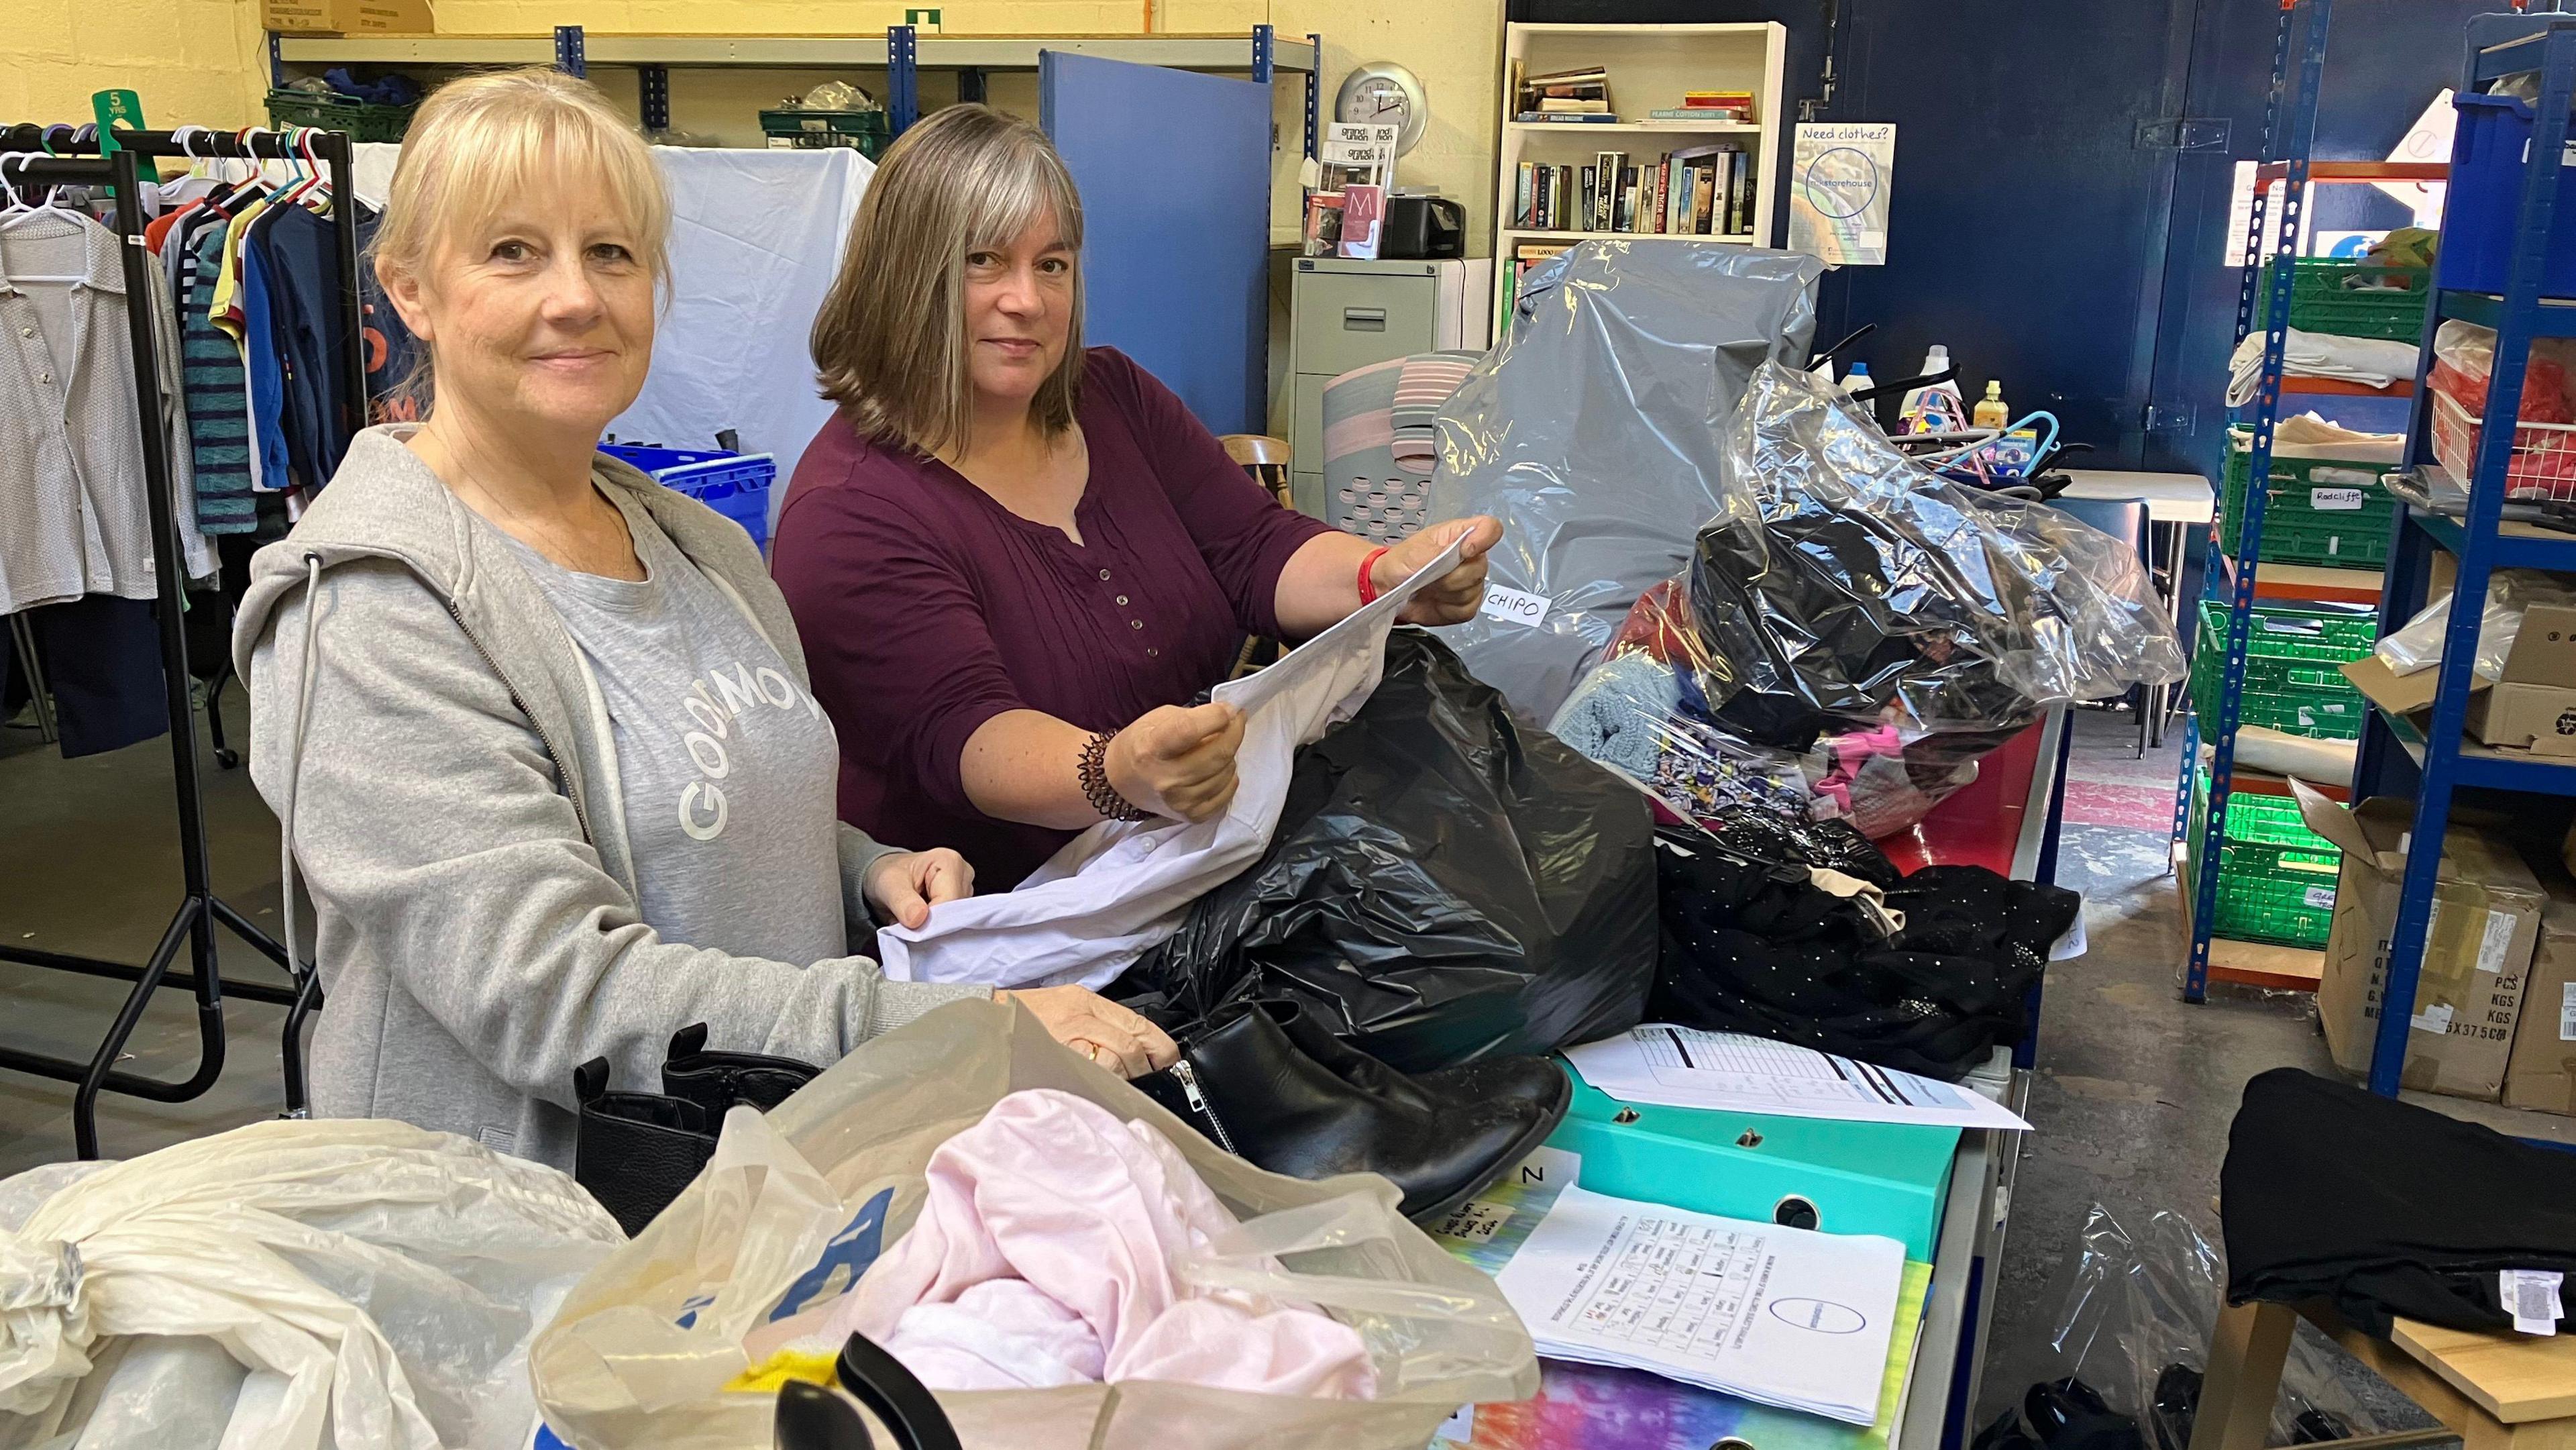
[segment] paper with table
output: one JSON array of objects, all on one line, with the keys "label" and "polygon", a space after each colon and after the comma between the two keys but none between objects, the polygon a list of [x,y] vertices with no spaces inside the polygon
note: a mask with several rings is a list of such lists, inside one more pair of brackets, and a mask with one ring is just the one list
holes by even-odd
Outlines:
[{"label": "paper with table", "polygon": [[1649,1023],[1600,1041],[1566,1049],[1563,1054],[1585,1081],[1609,1097],[1631,1103],[1828,1119],[1978,1129],[2028,1130],[2029,1124],[2007,1108],[1967,1088],[1795,1045],[1744,1035]]},{"label": "paper with table", "polygon": [[[1556,1357],[1541,1358],[1542,1390],[1532,1402],[1467,1407],[1435,1440],[1433,1450],[1559,1450],[1613,1444],[1699,1449],[1732,1438],[1769,1450],[1885,1450],[1903,1411],[1919,1342],[1932,1265],[1909,1261],[1905,1264],[1886,1361],[1879,1371],[1875,1418],[1868,1427],[1773,1406],[1640,1370]],[[1509,1264],[1564,1190],[1579,1180],[1580,1157],[1562,1149],[1541,1147],[1512,1173],[1437,1224],[1426,1225],[1444,1249],[1493,1275]],[[1662,1432],[1639,1437],[1647,1425]]]},{"label": "paper with table", "polygon": [[1216,685],[1212,696],[1245,712],[1244,738],[1237,754],[1238,790],[1226,813],[1206,821],[1103,822],[1070,842],[1015,890],[939,905],[923,928],[888,927],[877,938],[879,960],[888,978],[1019,988],[1076,983],[1096,989],[1112,981],[1146,949],[1173,934],[1193,900],[1259,858],[1276,828],[1297,750],[1356,713],[1382,678],[1385,642],[1397,614],[1423,586],[1457,566],[1460,548],[1454,544],[1402,583],[1256,674]]},{"label": "paper with table", "polygon": [[1893,1239],[1866,1235],[1835,1235],[1698,1213],[1591,1193],[1578,1185],[1565,1188],[1496,1280],[1526,1325],[1541,1356],[1644,1369],[1706,1388],[1867,1427],[1875,1418],[1905,1271],[1904,1247]]}]

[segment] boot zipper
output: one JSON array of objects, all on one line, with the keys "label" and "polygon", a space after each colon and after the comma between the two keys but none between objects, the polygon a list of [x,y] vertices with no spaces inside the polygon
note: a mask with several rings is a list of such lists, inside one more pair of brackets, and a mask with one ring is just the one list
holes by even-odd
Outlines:
[{"label": "boot zipper", "polygon": [[1202,1091],[1191,1063],[1185,1056],[1174,1061],[1171,1071],[1181,1086],[1186,1100],[1193,1113],[1204,1119],[1219,1146],[1231,1156],[1242,1156]]}]

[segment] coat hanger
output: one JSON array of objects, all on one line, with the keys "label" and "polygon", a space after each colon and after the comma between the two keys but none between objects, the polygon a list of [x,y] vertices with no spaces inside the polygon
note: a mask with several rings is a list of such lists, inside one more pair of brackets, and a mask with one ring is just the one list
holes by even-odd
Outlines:
[{"label": "coat hanger", "polygon": [[[10,194],[10,207],[0,211],[0,235],[4,235],[30,219],[50,215],[75,218],[78,222],[87,223],[88,219],[59,203],[59,185],[47,185],[42,201],[29,205],[23,188],[28,184],[24,173],[34,158],[25,152],[0,156],[0,182]],[[69,284],[88,281],[86,273],[67,275],[10,273],[9,280],[13,283]],[[5,183],[6,174],[13,159],[21,176],[14,184]],[[47,155],[52,155],[51,146],[40,139],[40,144],[47,144]]]}]

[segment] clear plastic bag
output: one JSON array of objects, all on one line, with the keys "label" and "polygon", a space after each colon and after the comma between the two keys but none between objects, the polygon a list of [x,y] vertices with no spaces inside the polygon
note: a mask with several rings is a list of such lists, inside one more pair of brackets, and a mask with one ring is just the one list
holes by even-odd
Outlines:
[{"label": "clear plastic bag", "polygon": [[1534,621],[1483,616],[1441,632],[1471,670],[1533,720],[1549,719],[1646,589],[1677,574],[1689,560],[1696,527],[1727,507],[1717,448],[1755,367],[1773,358],[1803,366],[1814,331],[1813,288],[1824,267],[1812,257],[1714,242],[1594,240],[1580,244],[1524,278],[1506,334],[1439,412],[1439,459],[1428,490],[1427,517],[1433,522],[1486,513],[1502,522],[1505,536],[1488,557],[1491,584],[1544,602]]},{"label": "clear plastic bag", "polygon": [[[497,1154],[467,1139],[380,1120],[264,1122],[77,1175],[44,1168],[24,1177],[49,1191],[0,1243],[0,1447],[40,1446],[58,1435],[86,1450],[162,1450],[173,1445],[257,1445],[265,1449],[514,1450],[526,1442],[535,1414],[525,1362],[531,1336],[572,1283],[624,1239],[613,1220],[567,1174]],[[34,1193],[0,1191],[13,1216]]]},{"label": "clear plastic bag", "polygon": [[1944,480],[1908,458],[1841,390],[1794,369],[1768,362],[1757,370],[1725,441],[1726,506],[1701,529],[1691,581],[1693,615],[1708,662],[1700,673],[1712,718],[1754,744],[1801,750],[1836,730],[2009,732],[2049,705],[2115,697],[2134,685],[2179,681],[2186,671],[2179,643],[2136,549],[2045,505],[2000,497]]},{"label": "clear plastic bag", "polygon": [[1698,636],[1685,578],[1659,585],[1640,598],[1603,659],[1581,679],[1549,725],[1550,731],[1593,760],[1629,777],[1672,812],[1729,838],[1749,815],[1769,817],[1809,861],[1832,856],[1830,843],[1806,840],[1817,823],[1839,820],[1872,839],[1903,831],[1976,776],[1976,759],[2001,741],[1995,734],[1937,734],[1885,725],[1821,737],[1806,751],[1756,745],[1718,724],[1708,713],[1703,680],[1711,662]]},{"label": "clear plastic bag", "polygon": [[1370,1348],[1379,1387],[1374,1401],[1294,1399],[1143,1380],[1042,1390],[941,1393],[937,1398],[969,1450],[1106,1450],[1330,1444],[1337,1450],[1417,1450],[1461,1403],[1527,1398],[1538,1376],[1528,1335],[1490,1278],[1450,1257],[1398,1213],[1394,1186],[1372,1175],[1304,1182],[1264,1172],[1219,1150],[1130,1086],[1062,1048],[1021,1008],[971,1000],[950,1005],[863,1045],[767,1116],[734,1110],[709,1168],[641,1234],[584,1278],[537,1341],[529,1367],[549,1427],[579,1450],[651,1444],[659,1450],[730,1450],[767,1443],[775,1395],[726,1389],[755,1359],[745,1346],[783,1340],[859,1276],[918,1216],[929,1155],[1012,1091],[1053,1087],[1163,1131],[1243,1226],[1177,1271],[1189,1281],[1317,1307],[1357,1329]]},{"label": "clear plastic bag", "polygon": [[[2480,621],[2478,645],[2473,668],[2477,678],[2492,682],[2501,678],[2503,667],[2515,644],[2525,610],[2533,603],[2576,603],[2576,591],[2548,574],[2526,570],[2499,570],[2492,575]],[[2406,625],[2377,641],[2373,652],[2395,674],[2406,675],[2435,667],[2442,657],[2452,595],[2447,592],[2410,619]]]},{"label": "clear plastic bag", "polygon": [[[2114,1412],[2136,1418],[2150,1450],[2185,1450],[2226,1279],[2222,1256],[2182,1215],[2168,1210],[2115,1209],[2097,1203],[2086,1213],[2074,1251],[2059,1265],[2049,1300],[2059,1305],[2035,1357],[2022,1363],[1997,1364],[1989,1373],[2014,1386],[2071,1377],[2090,1385]],[[2271,1444],[2287,1444],[2317,1437],[2299,1419],[2323,1410],[2359,1436],[2411,1428],[2363,1400],[2335,1371],[2339,1349],[2303,1322],[2285,1366]]]}]

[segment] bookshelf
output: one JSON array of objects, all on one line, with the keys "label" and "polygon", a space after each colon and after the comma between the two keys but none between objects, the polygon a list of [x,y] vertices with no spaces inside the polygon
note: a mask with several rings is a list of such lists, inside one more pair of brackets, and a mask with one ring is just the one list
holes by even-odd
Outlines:
[{"label": "bookshelf", "polygon": [[[1777,208],[1770,173],[1778,165],[1786,27],[1776,22],[1701,24],[1566,24],[1513,22],[1506,26],[1500,98],[1493,310],[1499,339],[1524,246],[1567,245],[1595,236],[1650,243],[1689,240],[1750,245],[1773,236]],[[1583,225],[1578,201],[1559,226],[1531,225],[1522,210],[1522,163],[1568,168],[1562,175],[1576,176],[1603,151],[1624,152],[1628,166],[1662,175],[1662,157],[1712,147],[1744,153],[1744,162],[1718,161],[1739,168],[1746,193],[1735,227],[1719,227],[1713,207],[1709,234],[1652,230],[1676,215],[1669,206],[1648,211],[1639,230],[1605,230]],[[1604,71],[1615,123],[1518,120],[1521,78],[1591,68]],[[1680,108],[1688,91],[1734,91],[1753,96],[1750,117],[1730,120],[1652,119],[1651,110]],[[1727,194],[1722,170],[1713,178],[1720,201]]]}]

